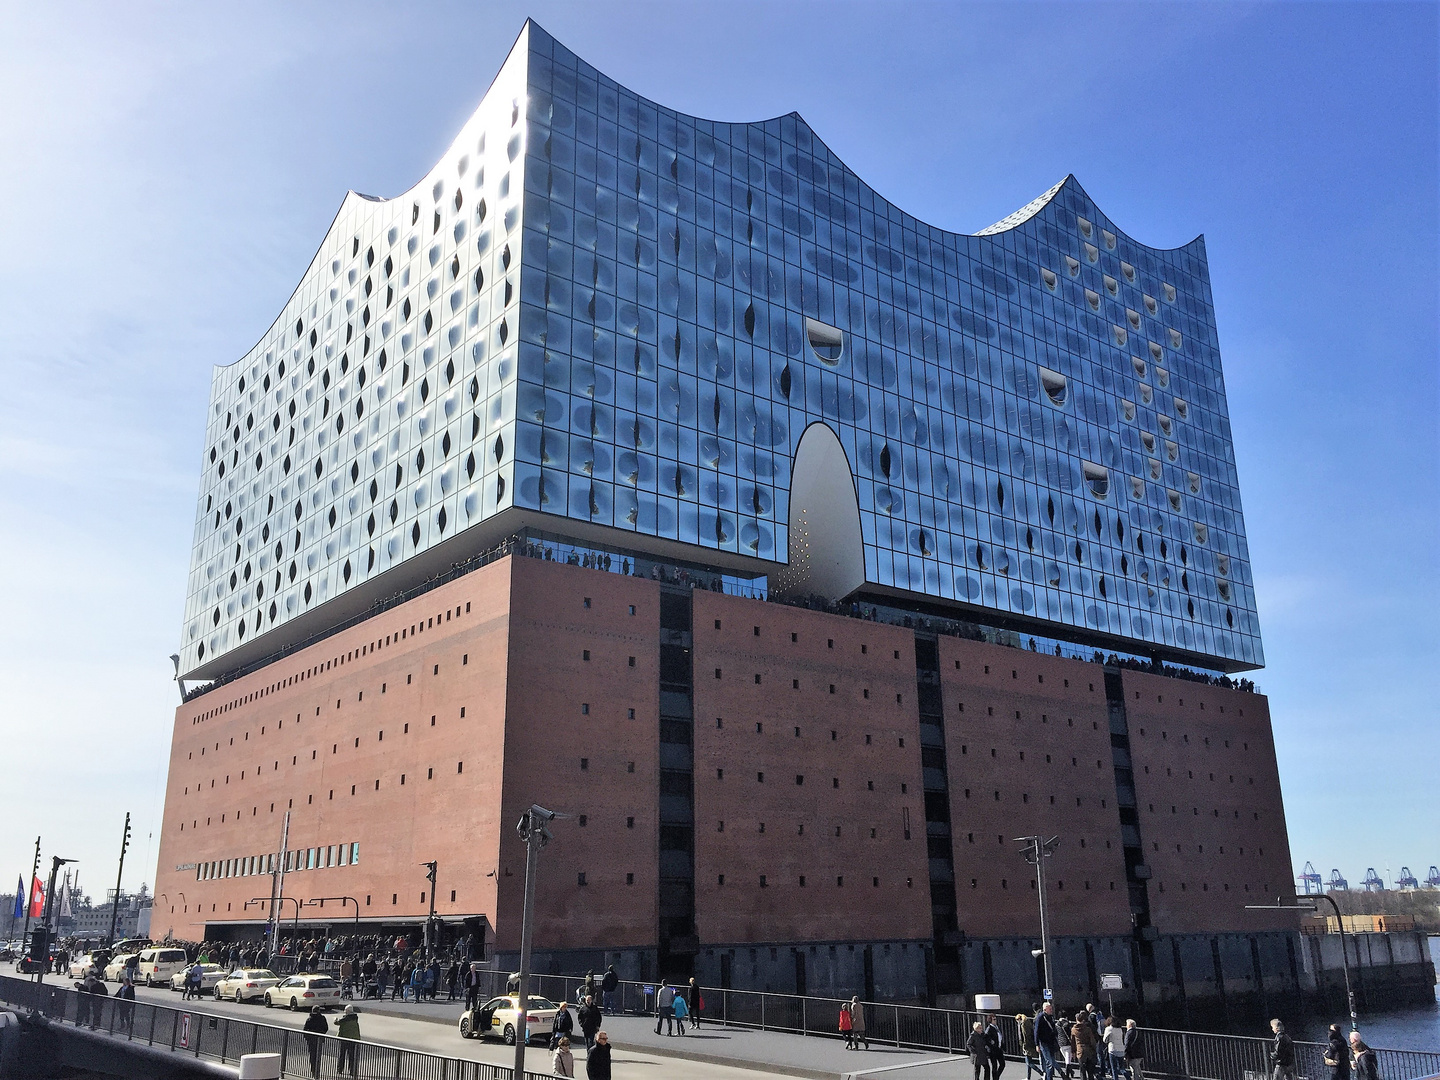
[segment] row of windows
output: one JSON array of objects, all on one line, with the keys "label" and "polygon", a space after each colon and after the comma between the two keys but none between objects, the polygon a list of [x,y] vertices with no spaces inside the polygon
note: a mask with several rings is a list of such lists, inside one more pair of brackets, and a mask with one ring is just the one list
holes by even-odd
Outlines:
[{"label": "row of windows", "polygon": [[[360,856],[360,843],[352,843],[288,850],[283,853],[283,869],[288,872],[344,866],[358,864]],[[196,881],[273,874],[280,861],[275,853],[201,862],[196,868]]]},{"label": "row of windows", "polygon": [[[450,902],[457,902],[458,890],[450,890]],[[422,891],[419,902],[423,905],[428,902],[428,894]],[[364,906],[372,906],[372,894],[366,894]],[[392,894],[392,906],[398,906],[398,894]],[[203,903],[195,903],[197,913],[203,912]],[[181,905],[181,913],[188,913],[189,904]],[[218,903],[212,903],[211,912],[215,914],[218,910]],[[227,901],[227,912],[233,911],[233,903]],[[170,911],[172,915],[176,913],[176,906],[171,904]],[[307,901],[308,904],[315,901]]]},{"label": "row of windows", "polygon": [[[769,875],[760,874],[756,883],[761,888],[770,888]],[[807,875],[798,875],[794,882],[797,886],[803,888],[807,886]],[[845,885],[845,875],[836,875],[835,880],[835,887],[842,889]],[[872,888],[881,888],[881,877],[873,876],[869,880]],[[717,886],[724,887],[727,883],[726,874],[717,874]],[[913,877],[905,877],[904,882],[905,888],[913,888]],[[852,876],[852,885],[856,883],[856,878]],[[864,879],[860,877],[859,882],[863,885]]]}]

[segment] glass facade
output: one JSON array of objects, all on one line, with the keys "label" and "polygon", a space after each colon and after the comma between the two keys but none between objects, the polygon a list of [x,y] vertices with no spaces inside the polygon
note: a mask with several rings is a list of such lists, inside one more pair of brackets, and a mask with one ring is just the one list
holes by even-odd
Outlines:
[{"label": "glass facade", "polygon": [[366,583],[381,596],[380,576],[480,524],[521,517],[563,534],[565,518],[640,551],[651,541],[675,541],[737,572],[772,573],[789,555],[790,473],[799,439],[811,423],[828,424],[843,445],[858,497],[866,588],[965,606],[1014,625],[1239,670],[1263,665],[1203,238],[1171,251],[1138,245],[1104,216],[1072,177],[977,236],[938,230],[900,211],[862,183],[795,114],[755,124],[720,124],[675,113],[626,91],[529,23],[481,106],[439,165],[408,194],[384,201],[351,194],[283,315],[242,362],[216,369],[180,670],[214,672],[217,658]]}]

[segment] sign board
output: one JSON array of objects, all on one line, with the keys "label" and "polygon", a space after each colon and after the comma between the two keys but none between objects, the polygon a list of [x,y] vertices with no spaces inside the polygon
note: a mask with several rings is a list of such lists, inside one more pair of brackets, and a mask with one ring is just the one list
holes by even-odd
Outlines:
[{"label": "sign board", "polygon": [[655,992],[655,986],[647,984],[642,987],[643,993],[647,995],[653,995]]},{"label": "sign board", "polygon": [[197,863],[191,862],[187,863],[177,864],[175,868],[176,872],[183,872],[197,869]]},{"label": "sign board", "polygon": [[1049,988],[1045,988],[1043,992],[1043,998],[1045,1001],[1050,1002],[1054,1000],[1054,996],[1053,989]]},{"label": "sign board", "polygon": [[180,1016],[180,1024],[179,1045],[185,1048],[189,1048],[189,1037],[191,1022],[191,1015],[187,1013]]},{"label": "sign board", "polygon": [[1121,975],[1117,974],[1102,974],[1100,977],[1100,989],[1106,991],[1123,990],[1123,979]]}]

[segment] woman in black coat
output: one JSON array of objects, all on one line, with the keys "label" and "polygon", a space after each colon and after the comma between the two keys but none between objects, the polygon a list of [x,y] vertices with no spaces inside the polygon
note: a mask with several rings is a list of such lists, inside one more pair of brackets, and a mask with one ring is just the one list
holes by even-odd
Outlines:
[{"label": "woman in black coat", "polygon": [[1327,1048],[1325,1052],[1325,1061],[1330,1069],[1330,1080],[1349,1080],[1351,1073],[1349,1046],[1339,1024],[1332,1024],[1329,1029]]},{"label": "woman in black coat", "polygon": [[612,1080],[611,1061],[611,1049],[606,1032],[600,1031],[596,1037],[596,1042],[588,1051],[586,1061],[586,1075],[589,1080]]}]

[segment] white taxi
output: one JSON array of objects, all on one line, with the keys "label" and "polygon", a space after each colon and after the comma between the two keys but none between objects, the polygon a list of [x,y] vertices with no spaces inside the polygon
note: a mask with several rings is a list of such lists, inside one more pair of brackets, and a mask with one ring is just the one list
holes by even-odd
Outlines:
[{"label": "white taxi", "polygon": [[104,958],[105,954],[85,953],[73,957],[70,961],[68,971],[69,976],[73,979],[82,979],[88,974],[92,967],[96,965],[97,961]]},{"label": "white taxi", "polygon": [[188,958],[185,950],[180,948],[152,947],[141,952],[136,981],[150,987],[168,985],[173,975],[188,968]]},{"label": "white taxi", "polygon": [[[459,1030],[462,1038],[482,1038],[488,1035],[500,1038],[512,1046],[516,1041],[519,1026],[518,994],[490,999],[476,1009],[465,1012],[459,1020]],[[539,1039],[548,1040],[561,1007],[542,997],[529,995],[528,1002],[527,1042]]]},{"label": "white taxi", "polygon": [[237,1003],[262,1000],[266,991],[277,985],[282,979],[269,969],[235,969],[215,983],[214,992],[216,1000],[231,1000]]},{"label": "white taxi", "polygon": [[[211,963],[201,964],[201,981],[198,992],[203,994],[208,991],[213,992],[217,983],[229,973],[220,965]],[[187,967],[172,976],[170,982],[171,991],[183,992],[192,967]]]},{"label": "white taxi", "polygon": [[287,978],[264,993],[264,1003],[267,1008],[275,1006],[288,1006],[293,1012],[318,1006],[323,1009],[338,1006],[340,1001],[341,987],[339,982],[327,975],[301,974]]},{"label": "white taxi", "polygon": [[121,954],[116,956],[107,964],[102,974],[103,980],[109,982],[121,982],[125,969],[132,960],[137,958],[137,954]]}]

